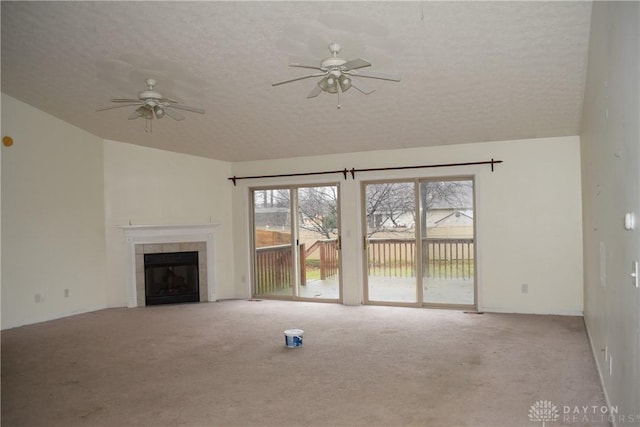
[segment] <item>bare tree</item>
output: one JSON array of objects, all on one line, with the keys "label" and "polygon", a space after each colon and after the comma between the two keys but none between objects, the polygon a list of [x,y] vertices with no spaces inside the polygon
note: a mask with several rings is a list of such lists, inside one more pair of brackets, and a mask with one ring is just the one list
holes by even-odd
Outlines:
[{"label": "bare tree", "polygon": [[[385,230],[404,231],[411,232],[415,222],[416,208],[415,183],[411,181],[367,185],[365,203],[368,236]],[[336,237],[338,224],[338,191],[336,186],[323,186],[321,187],[303,187],[298,189],[298,216],[300,228],[317,233],[328,239]],[[427,181],[419,183],[420,219],[422,224],[426,224],[426,215],[429,210],[439,207],[459,209],[472,208],[472,181],[456,181]],[[260,200],[263,207],[275,207],[286,208],[290,207],[291,190],[285,189],[261,190]]]},{"label": "bare tree", "polygon": [[411,182],[401,182],[399,183],[393,183],[371,184],[366,186],[366,213],[368,230],[367,233],[370,236],[385,229],[392,227],[396,228],[402,225],[398,221],[403,216],[410,215],[414,223],[415,219],[415,197],[413,189],[415,185]]},{"label": "bare tree", "polygon": [[338,221],[337,202],[338,202],[337,187],[333,186],[326,186],[324,187],[312,187],[300,188],[298,191],[298,207],[300,228],[315,232],[328,239],[334,238],[337,234]]},{"label": "bare tree", "polygon": [[[415,225],[415,182],[401,182],[394,183],[370,184],[366,186],[366,211],[368,231],[368,236],[392,228],[396,231],[401,231],[398,227],[405,225],[400,223],[398,219],[409,216]],[[472,181],[427,181],[419,183],[420,207],[420,218],[422,224],[426,224],[426,217],[428,210],[438,207],[456,208],[460,209],[472,207]]]},{"label": "bare tree", "polygon": [[290,189],[266,189],[264,190],[257,190],[255,193],[255,205],[264,208],[272,208],[274,207],[285,208],[289,207],[290,203]]},{"label": "bare tree", "polygon": [[422,206],[428,210],[437,206],[443,206],[460,209],[470,208],[472,205],[472,181],[429,181],[421,183],[420,190]]}]

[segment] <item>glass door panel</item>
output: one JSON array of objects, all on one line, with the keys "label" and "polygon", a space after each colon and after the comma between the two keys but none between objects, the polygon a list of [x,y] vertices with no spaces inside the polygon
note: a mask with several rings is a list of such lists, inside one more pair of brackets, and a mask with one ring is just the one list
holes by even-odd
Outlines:
[{"label": "glass door panel", "polygon": [[421,181],[419,185],[420,208],[420,223],[421,237],[423,302],[427,304],[468,305],[475,305],[475,249],[473,179],[465,180]]},{"label": "glass door panel", "polygon": [[306,187],[296,188],[297,200],[297,227],[299,274],[297,296],[302,299],[327,299],[338,300],[340,296],[340,252],[338,194],[338,185],[329,185],[327,186]]},{"label": "glass door panel", "polygon": [[415,182],[387,182],[385,183],[369,183],[364,185],[364,211],[366,227],[365,245],[366,249],[366,301],[375,302],[417,303],[416,254],[415,205]]},{"label": "glass door panel", "polygon": [[254,296],[267,296],[292,297],[295,283],[294,254],[291,215],[291,189],[267,189],[263,190],[253,190],[254,263]]}]

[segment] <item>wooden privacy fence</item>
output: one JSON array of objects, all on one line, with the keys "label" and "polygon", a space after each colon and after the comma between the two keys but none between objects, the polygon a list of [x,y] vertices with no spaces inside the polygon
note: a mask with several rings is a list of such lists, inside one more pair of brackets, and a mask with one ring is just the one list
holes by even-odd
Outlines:
[{"label": "wooden privacy fence", "polygon": [[[449,278],[466,279],[473,277],[474,271],[474,242],[472,238],[441,239],[431,238],[422,238],[422,249],[424,276],[445,279]],[[402,239],[370,238],[368,242],[368,264],[367,268],[369,276],[396,277],[415,277],[416,257],[415,239],[408,238]]]}]

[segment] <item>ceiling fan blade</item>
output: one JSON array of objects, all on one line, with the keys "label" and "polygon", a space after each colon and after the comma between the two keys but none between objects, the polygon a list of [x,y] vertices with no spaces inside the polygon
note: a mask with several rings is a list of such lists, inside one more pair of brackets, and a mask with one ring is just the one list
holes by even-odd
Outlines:
[{"label": "ceiling fan blade", "polygon": [[112,109],[117,108],[127,107],[132,106],[140,105],[143,103],[138,102],[137,103],[133,103],[120,105],[103,107],[97,108],[96,111],[100,111]]},{"label": "ceiling fan blade", "polygon": [[318,85],[316,84],[314,88],[307,96],[307,98],[312,98],[316,97],[322,92],[322,88]]},{"label": "ceiling fan blade", "polygon": [[178,103],[180,102],[174,99],[165,97],[165,98],[160,99],[160,101],[158,102],[165,103],[165,102],[172,103]]},{"label": "ceiling fan blade", "polygon": [[326,73],[313,74],[296,78],[272,84],[272,86],[276,86],[292,82],[309,78],[314,77],[320,77],[324,76],[329,73],[328,72],[324,72]]},{"label": "ceiling fan blade", "polygon": [[358,79],[351,76],[350,81],[351,79],[351,86],[355,88],[367,96],[375,91],[375,89],[371,89],[364,81]]},{"label": "ceiling fan blade", "polygon": [[362,68],[371,66],[371,63],[361,58],[356,58],[358,59],[351,60],[342,65],[345,69],[350,70]]},{"label": "ceiling fan blade", "polygon": [[175,120],[180,121],[185,119],[186,118],[179,113],[175,111],[172,111],[171,108],[167,108],[165,107],[164,111],[166,115],[170,117]]},{"label": "ceiling fan blade", "polygon": [[361,77],[372,78],[386,80],[399,82],[401,79],[399,74],[387,73],[378,72],[372,71],[353,71],[353,75]]},{"label": "ceiling fan blade", "polygon": [[289,56],[289,66],[292,67],[305,68],[309,68],[313,70],[322,70],[322,66],[320,65],[320,61],[316,59],[311,59],[299,56]]},{"label": "ceiling fan blade", "polygon": [[165,108],[169,108],[169,109],[173,108],[181,110],[193,112],[201,114],[205,114],[205,110],[200,108],[192,107],[184,105],[174,104],[169,104],[171,105],[166,105]]},{"label": "ceiling fan blade", "polygon": [[109,100],[112,102],[119,103],[125,103],[140,102],[140,100],[139,99],[135,99],[117,98],[113,98]]},{"label": "ceiling fan blade", "polygon": [[310,68],[313,70],[320,70],[324,71],[324,70],[321,66],[313,64],[305,64],[297,62],[291,62],[293,63],[289,64],[290,67],[305,68]]}]

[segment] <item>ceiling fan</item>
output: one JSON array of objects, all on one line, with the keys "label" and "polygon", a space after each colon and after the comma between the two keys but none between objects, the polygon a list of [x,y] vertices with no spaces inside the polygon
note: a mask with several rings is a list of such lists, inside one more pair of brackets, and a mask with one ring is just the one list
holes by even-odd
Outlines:
[{"label": "ceiling fan", "polygon": [[174,110],[180,110],[204,114],[204,109],[182,105],[176,100],[165,97],[160,93],[154,90],[157,83],[155,79],[146,78],[147,90],[138,93],[138,99],[115,98],[109,100],[122,105],[117,105],[98,108],[96,111],[101,111],[110,109],[134,106],[139,106],[127,118],[131,120],[141,117],[145,119],[145,131],[152,132],[151,124],[153,119],[161,119],[166,115],[177,121],[185,120],[185,116]]},{"label": "ceiling fan", "polygon": [[[370,78],[400,82],[400,74],[378,72],[361,70],[372,65],[366,59],[358,58],[351,60],[347,60],[337,56],[341,50],[341,45],[337,43],[330,43],[329,48],[331,56],[322,60],[318,63],[314,61],[305,61],[305,63],[290,63],[289,66],[294,67],[313,69],[321,72],[271,84],[276,86],[313,77],[322,77],[307,96],[307,98],[314,98],[324,91],[333,94],[338,94],[346,91],[352,87],[367,95],[375,91],[358,77]],[[338,97],[338,108],[340,108],[339,99]]]}]

